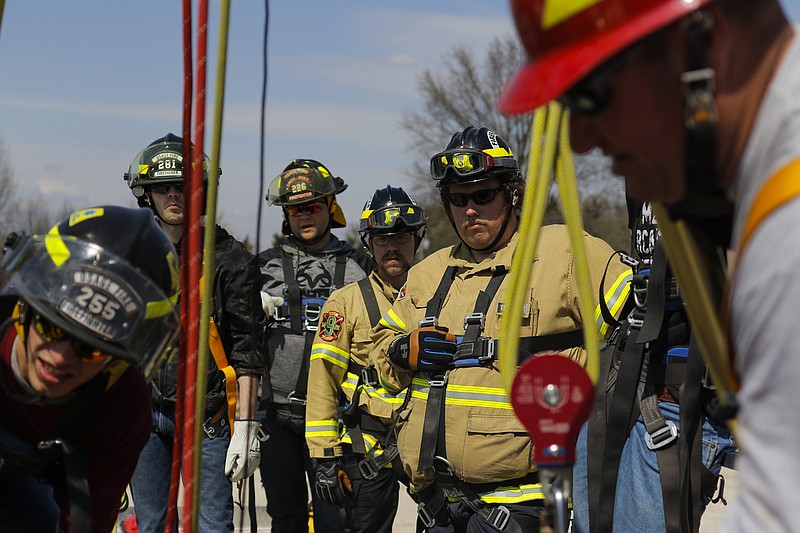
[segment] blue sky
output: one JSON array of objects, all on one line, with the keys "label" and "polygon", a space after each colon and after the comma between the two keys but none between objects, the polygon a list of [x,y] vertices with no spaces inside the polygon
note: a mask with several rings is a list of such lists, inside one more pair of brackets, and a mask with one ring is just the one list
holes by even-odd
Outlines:
[{"label": "blue sky", "polygon": [[[183,81],[181,3],[146,0],[130,2],[11,1],[6,3],[0,34],[0,133],[23,193],[37,191],[56,207],[67,201],[76,206],[109,203],[136,205],[122,177],[134,155],[151,141],[169,132],[181,133]],[[376,188],[390,184],[410,187],[406,153],[410,139],[399,126],[403,113],[423,108],[416,88],[418,76],[426,69],[436,69],[454,46],[464,46],[482,59],[489,41],[514,32],[507,1],[406,0],[402,2],[307,0],[274,0],[270,3],[269,76],[267,99],[266,185],[293,157],[318,158],[350,186],[339,198],[352,227],[362,206]],[[261,58],[264,10],[262,1],[232,2],[222,146],[219,209],[224,225],[238,237],[255,236],[258,204],[263,201],[262,249],[280,226],[281,212],[258,197]],[[212,57],[217,47],[217,16],[212,13],[208,48]],[[792,20],[800,21],[800,0],[783,0]],[[214,95],[214,57],[209,58],[208,95]],[[212,132],[212,97],[207,104],[207,133]]]}]

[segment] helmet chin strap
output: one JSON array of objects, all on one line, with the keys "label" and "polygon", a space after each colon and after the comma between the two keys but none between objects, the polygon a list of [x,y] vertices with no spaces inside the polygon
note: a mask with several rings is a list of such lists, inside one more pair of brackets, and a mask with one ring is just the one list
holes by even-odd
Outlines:
[{"label": "helmet chin strap", "polygon": [[715,83],[715,71],[710,67],[708,58],[713,20],[712,15],[702,10],[694,12],[683,24],[687,50],[686,71],[680,76],[685,99],[686,193],[683,199],[667,208],[672,219],[682,218],[699,222],[716,243],[725,246],[729,245],[730,233],[729,228],[733,210],[731,201],[717,180],[717,133],[718,115],[714,97]]}]

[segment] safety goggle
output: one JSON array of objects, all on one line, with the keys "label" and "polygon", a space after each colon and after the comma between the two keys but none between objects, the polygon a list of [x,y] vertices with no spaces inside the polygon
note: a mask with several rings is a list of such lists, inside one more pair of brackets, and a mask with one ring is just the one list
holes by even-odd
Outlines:
[{"label": "safety goggle", "polygon": [[558,98],[558,102],[574,112],[590,115],[599,113],[610,104],[612,97],[612,91],[609,84],[612,78],[625,69],[629,64],[640,46],[641,41],[618,53],[595,69],[571,88]]},{"label": "safety goggle", "polygon": [[406,226],[413,227],[421,225],[424,221],[422,212],[419,208],[409,205],[405,206],[388,207],[372,211],[365,219],[367,229],[372,230],[389,230],[394,228],[401,220]]},{"label": "safety goggle", "polygon": [[112,357],[99,349],[94,348],[75,338],[66,332],[60,327],[54,324],[42,316],[38,313],[34,313],[32,320],[35,329],[45,342],[49,344],[67,341],[71,341],[76,354],[91,363],[105,363]]},{"label": "safety goggle", "polygon": [[323,203],[318,202],[306,204],[301,205],[289,206],[286,207],[287,211],[290,216],[297,217],[302,215],[305,213],[309,215],[313,215],[318,213],[324,209]]},{"label": "safety goggle", "polygon": [[446,197],[450,204],[459,207],[465,207],[471,199],[475,205],[484,205],[493,201],[497,194],[505,189],[502,185],[498,187],[478,190],[471,193],[464,193],[446,192]]},{"label": "safety goggle", "polygon": [[163,184],[150,187],[150,191],[160,194],[165,194],[169,192],[170,188],[174,187],[179,193],[182,193],[184,189],[183,183],[177,182],[178,183]]},{"label": "safety goggle", "polygon": [[438,180],[444,178],[447,170],[451,169],[460,176],[468,176],[485,172],[495,168],[501,168],[518,169],[518,163],[511,157],[494,157],[480,150],[468,149],[456,149],[438,153],[431,158],[430,165],[430,171],[432,178]]}]

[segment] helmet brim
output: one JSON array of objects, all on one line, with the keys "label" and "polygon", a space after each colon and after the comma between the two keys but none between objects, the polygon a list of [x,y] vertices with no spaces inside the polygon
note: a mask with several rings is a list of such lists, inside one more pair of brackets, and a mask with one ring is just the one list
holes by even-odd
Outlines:
[{"label": "helmet brim", "polygon": [[568,45],[562,46],[529,61],[516,72],[505,84],[499,96],[497,107],[502,114],[515,115],[530,112],[556,99],[593,70],[619,52],[641,39],[696,10],[699,4],[708,3],[704,0],[688,5],[681,2],[671,2],[641,13],[635,17],[616,27],[602,31]]}]

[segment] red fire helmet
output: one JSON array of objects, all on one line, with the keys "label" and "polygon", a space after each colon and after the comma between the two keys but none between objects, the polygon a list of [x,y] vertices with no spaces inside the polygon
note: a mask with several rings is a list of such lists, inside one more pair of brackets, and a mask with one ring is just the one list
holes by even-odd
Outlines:
[{"label": "red fire helmet", "polygon": [[626,47],[709,3],[712,0],[511,0],[511,7],[518,33],[530,60],[504,85],[497,107],[503,114],[518,114],[528,112],[558,97],[599,65]]}]

